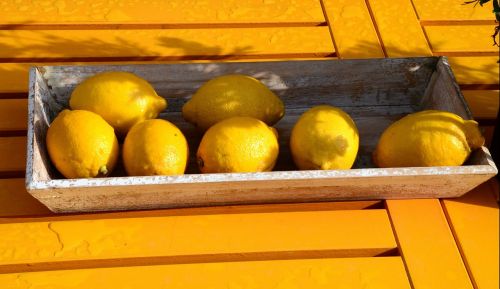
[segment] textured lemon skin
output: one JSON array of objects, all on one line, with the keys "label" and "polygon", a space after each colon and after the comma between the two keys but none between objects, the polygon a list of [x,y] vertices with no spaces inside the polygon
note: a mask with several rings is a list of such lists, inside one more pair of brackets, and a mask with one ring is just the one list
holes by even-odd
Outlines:
[{"label": "textured lemon skin", "polygon": [[158,119],[154,119],[141,122],[133,126],[130,130],[125,139],[123,147],[123,162],[128,175],[135,176],[160,175],[180,175],[184,173],[187,165],[189,152],[188,144],[182,132],[174,125],[166,120]]},{"label": "textured lemon skin", "polygon": [[92,111],[102,116],[109,124],[113,126],[119,135],[125,136],[129,129],[135,124],[141,121],[157,117],[160,112],[166,109],[167,103],[165,99],[157,95],[153,87],[145,80],[131,73],[111,71],[97,74],[88,78],[76,87],[72,93],[70,100],[70,107],[73,109],[79,109]]},{"label": "textured lemon skin", "polygon": [[47,147],[51,161],[62,175],[67,178],[89,178],[107,175],[113,170],[117,160],[119,151],[118,141],[115,135],[114,130],[103,118],[92,112],[80,110],[63,110],[54,120],[47,131],[46,140]]},{"label": "textured lemon skin", "polygon": [[323,170],[340,169],[347,169],[351,168],[355,161],[359,146],[359,136],[357,128],[354,122],[347,113],[336,107],[325,105],[322,105],[311,108],[302,115],[292,129],[290,141],[290,147],[293,159],[297,167],[302,170],[310,170],[319,169]]},{"label": "textured lemon skin", "polygon": [[209,128],[202,139],[197,152],[197,158],[199,167],[202,173],[254,172],[271,171],[275,165],[279,150],[277,137],[277,133],[273,128],[268,126],[263,122],[257,119],[248,117],[234,117],[222,121]]},{"label": "textured lemon skin", "polygon": [[412,167],[435,166],[458,166],[464,163],[472,150],[481,147],[484,143],[484,139],[481,135],[477,122],[470,120],[464,120],[459,116],[449,112],[433,110],[427,110],[408,115],[390,125],[383,133],[373,154],[374,163],[379,167]]},{"label": "textured lemon skin", "polygon": [[256,118],[264,122],[269,125],[273,125],[283,117],[284,113],[284,107],[283,103],[276,95],[257,79],[249,76],[237,74],[231,74],[214,78],[202,85],[188,102],[183,107],[183,116],[185,120],[204,130],[222,120],[233,117],[242,116],[246,116]]}]

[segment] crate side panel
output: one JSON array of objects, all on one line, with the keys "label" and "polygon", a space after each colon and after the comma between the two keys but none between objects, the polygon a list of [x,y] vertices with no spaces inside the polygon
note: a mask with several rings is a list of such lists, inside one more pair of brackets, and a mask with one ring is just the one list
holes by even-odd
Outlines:
[{"label": "crate side panel", "polygon": [[98,72],[113,70],[130,71],[146,79],[154,86],[158,93],[169,101],[169,111],[180,111],[186,100],[205,82],[217,76],[232,73],[238,73],[250,75],[260,80],[279,95],[288,107],[309,107],[323,103],[327,98],[339,106],[362,106],[418,104],[432,72],[435,68],[437,58],[411,58],[407,59],[375,59],[338,61],[334,60],[265,62],[243,63],[213,63],[191,64],[100,66],[64,66],[46,67],[44,75],[56,96],[57,102],[63,106],[67,106],[69,96],[74,87],[86,78]]},{"label": "crate side panel", "polygon": [[422,109],[434,109],[452,112],[460,116],[465,119],[471,119],[472,115],[462,94],[448,62],[445,58],[441,58],[437,65],[437,69],[432,76],[424,98],[422,100]]},{"label": "crate side panel", "polygon": [[344,177],[293,179],[286,180],[274,179],[259,181],[229,181],[209,183],[199,182],[176,184],[159,183],[155,184],[144,184],[123,179],[129,185],[123,186],[110,185],[106,186],[80,186],[42,190],[37,192],[38,199],[52,210],[58,212],[98,211],[187,207],[239,204],[279,203],[377,199],[436,198],[460,196],[492,177],[494,173],[489,171],[474,173],[475,167],[470,167],[471,174],[446,174],[424,175],[403,175],[399,172],[387,172],[386,176]]},{"label": "crate side panel", "polygon": [[34,92],[29,94],[29,104],[30,108],[29,115],[29,122],[28,146],[30,147],[28,151],[28,167],[27,172],[32,175],[27,178],[33,181],[46,181],[52,179],[54,176],[54,170],[49,158],[45,141],[46,133],[52,119],[55,115],[50,107],[51,92],[48,86],[37,68],[32,68],[33,84],[30,88]]}]

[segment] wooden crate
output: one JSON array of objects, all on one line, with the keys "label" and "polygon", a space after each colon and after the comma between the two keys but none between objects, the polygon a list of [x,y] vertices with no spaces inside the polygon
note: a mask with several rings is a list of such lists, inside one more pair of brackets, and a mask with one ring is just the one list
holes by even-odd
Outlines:
[{"label": "wooden crate", "polygon": [[[48,66],[31,68],[30,76],[28,147],[26,182],[27,191],[55,212],[74,212],[198,206],[232,204],[346,200],[401,198],[458,197],[497,174],[497,170],[486,147],[473,153],[465,165],[456,167],[390,168],[373,168],[371,155],[383,130],[393,122],[406,114],[425,109],[439,109],[453,112],[467,119],[471,119],[471,114],[455,80],[446,58],[442,57],[353,60],[331,60],[180,64],[158,65],[86,66]],[[111,70],[130,71],[148,80],[158,92],[168,100],[169,107],[160,117],[171,121],[183,131],[190,145],[191,157],[187,173],[181,176],[126,177],[120,168],[109,178],[85,179],[63,179],[50,162],[45,145],[45,134],[50,123],[61,109],[68,107],[68,100],[73,88],[86,78],[98,72]],[[182,119],[181,108],[198,87],[208,80],[227,73],[242,73],[258,78],[283,99],[286,107],[285,117],[275,125],[279,133],[280,155],[274,172],[246,173],[199,174],[195,162],[196,151],[201,135],[194,127]],[[356,163],[352,170],[300,171],[293,164],[288,146],[290,131],[299,116],[308,109],[318,104],[328,104],[340,107],[352,116],[360,132],[360,147]]]}]

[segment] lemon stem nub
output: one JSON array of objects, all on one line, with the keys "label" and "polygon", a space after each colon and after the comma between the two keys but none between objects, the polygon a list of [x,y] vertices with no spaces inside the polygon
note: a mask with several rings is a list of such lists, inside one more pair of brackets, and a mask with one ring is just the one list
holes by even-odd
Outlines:
[{"label": "lemon stem nub", "polygon": [[106,166],[107,165],[104,165],[99,168],[99,173],[103,175],[107,175],[108,174],[108,170]]}]

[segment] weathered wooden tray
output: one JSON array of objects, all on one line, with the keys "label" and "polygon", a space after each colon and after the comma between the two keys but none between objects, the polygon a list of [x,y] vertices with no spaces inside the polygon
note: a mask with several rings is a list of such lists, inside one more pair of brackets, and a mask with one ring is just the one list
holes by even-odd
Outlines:
[{"label": "weathered wooden tray", "polygon": [[[497,174],[497,170],[486,148],[474,152],[466,165],[457,167],[399,168],[383,169],[372,167],[371,155],[383,130],[394,121],[409,113],[430,108],[451,111],[469,120],[471,115],[445,57],[424,58],[265,62],[106,66],[55,66],[35,67],[30,70],[29,118],[26,186],[30,193],[55,212],[73,212],[257,203],[405,198],[444,197],[458,197]],[[60,110],[68,106],[68,99],[74,87],[87,77],[96,73],[111,70],[131,71],[151,82],[159,94],[168,99],[169,107],[161,116],[177,125],[185,133],[191,148],[191,162],[185,176],[124,177],[123,170],[118,169],[112,177],[96,179],[63,179],[50,163],[45,146],[45,134],[49,124]],[[199,174],[194,159],[201,135],[181,117],[181,107],[200,85],[213,77],[228,73],[244,73],[258,78],[281,97],[286,107],[286,115],[276,126],[279,132],[280,156],[275,171],[263,173]],[[292,162],[288,147],[290,131],[300,114],[309,108],[319,104],[328,104],[341,107],[354,118],[360,133],[360,148],[357,161],[353,170],[298,171]]]}]

